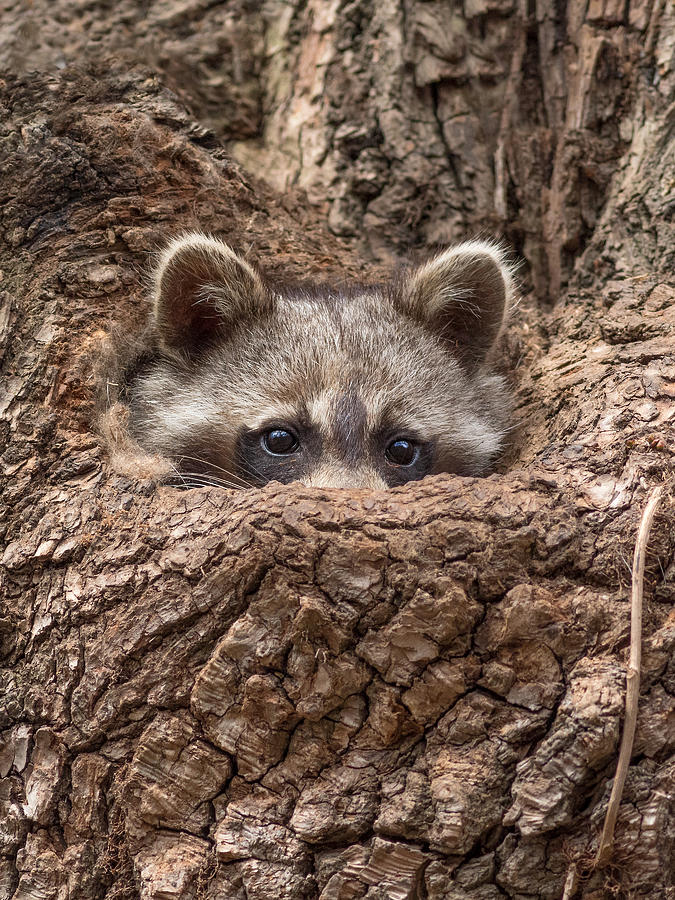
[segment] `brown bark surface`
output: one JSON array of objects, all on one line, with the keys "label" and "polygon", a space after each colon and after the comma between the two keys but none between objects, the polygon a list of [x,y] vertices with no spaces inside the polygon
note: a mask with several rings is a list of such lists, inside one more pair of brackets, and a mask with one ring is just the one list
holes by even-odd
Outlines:
[{"label": "brown bark surface", "polygon": [[[264,176],[275,188],[301,187],[322,210],[332,232],[354,239],[366,255],[382,259],[480,231],[505,234],[527,260],[537,297],[556,300],[572,274],[576,260],[589,245],[606,274],[643,265],[650,271],[671,272],[674,264],[671,233],[654,219],[671,220],[672,184],[652,172],[646,197],[632,192],[636,171],[630,167],[649,145],[668,146],[671,131],[664,119],[672,102],[675,11],[667,0],[532,2],[521,0],[329,0],[265,0],[161,0],[71,3],[66,0],[5,0],[0,39],[0,71],[49,71],[90,58],[147,63],[252,173]],[[612,224],[613,244],[607,249],[602,219],[626,205],[632,214]],[[657,152],[653,162],[668,165],[664,155]],[[619,205],[607,208],[610,193]]]},{"label": "brown bark surface", "polygon": [[[571,860],[580,866],[579,896],[672,898],[675,833],[674,509],[668,491],[653,528],[647,564],[642,686],[637,736],[610,867],[592,872],[591,860],[610,791],[623,715],[631,556],[644,499],[653,483],[672,478],[675,407],[673,235],[673,6],[600,2],[527,12],[508,3],[293,4],[175,3],[69,4],[5,3],[0,136],[0,541],[0,897],[27,900],[111,898],[284,900],[560,898]],[[490,225],[506,231],[526,254],[536,294],[561,300],[547,313],[530,297],[513,318],[504,349],[518,389],[518,429],[503,471],[483,480],[441,476],[385,493],[322,491],[273,484],[260,491],[174,490],[121,467],[93,430],[95,379],[104,334],[115,320],[132,335],[144,320],[143,272],[148,252],[182,227],[218,233],[279,277],[376,277],[385,255]],[[308,189],[317,211],[295,189],[280,196],[230,162],[221,138],[256,172]],[[96,66],[91,59],[108,51],[117,61]],[[143,51],[149,70],[130,65]]]}]

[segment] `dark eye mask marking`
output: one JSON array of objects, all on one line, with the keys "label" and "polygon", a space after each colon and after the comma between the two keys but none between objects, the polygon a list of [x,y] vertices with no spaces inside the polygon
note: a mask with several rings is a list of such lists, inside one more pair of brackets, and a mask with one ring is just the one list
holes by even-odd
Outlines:
[{"label": "dark eye mask marking", "polygon": [[261,435],[261,441],[263,449],[268,453],[275,455],[287,455],[297,452],[300,448],[299,440],[295,434],[290,430],[286,428],[273,428],[268,430]]},{"label": "dark eye mask marking", "polygon": [[331,436],[335,451],[338,457],[349,464],[354,465],[369,455],[366,430],[367,412],[365,405],[360,398],[352,389],[337,397],[334,406],[331,426]]},{"label": "dark eye mask marking", "polygon": [[412,434],[394,424],[379,431],[372,439],[372,455],[380,475],[390,487],[403,485],[410,481],[420,480],[433,471],[434,459],[434,444],[429,441],[422,441]]},{"label": "dark eye mask marking", "polygon": [[[237,468],[243,477],[259,486],[273,480],[285,483],[305,479],[319,463],[322,447],[321,437],[316,429],[310,426],[287,425],[283,423],[274,423],[264,428],[251,431],[245,430],[237,437],[235,455]],[[292,452],[278,453],[271,453],[264,447],[264,437],[270,433],[287,431],[297,438],[297,446]]]},{"label": "dark eye mask marking", "polygon": [[419,446],[417,442],[404,438],[399,438],[389,443],[385,451],[386,458],[390,464],[407,467],[413,465],[416,460],[419,453]]}]

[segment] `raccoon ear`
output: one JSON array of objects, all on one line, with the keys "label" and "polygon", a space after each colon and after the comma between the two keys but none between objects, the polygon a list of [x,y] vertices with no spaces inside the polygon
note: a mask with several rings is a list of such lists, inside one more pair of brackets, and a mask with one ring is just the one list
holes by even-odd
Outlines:
[{"label": "raccoon ear", "polygon": [[172,241],[161,255],[154,275],[154,315],[161,342],[166,349],[180,352],[188,356],[194,355],[240,320],[260,315],[272,308],[272,297],[256,271],[223,242],[198,233],[191,233]]},{"label": "raccoon ear", "polygon": [[482,241],[470,241],[451,248],[425,263],[408,275],[404,284],[402,301],[406,311],[444,339],[470,369],[477,368],[482,362],[500,334],[513,293],[512,270],[506,261],[504,252],[496,245]]}]

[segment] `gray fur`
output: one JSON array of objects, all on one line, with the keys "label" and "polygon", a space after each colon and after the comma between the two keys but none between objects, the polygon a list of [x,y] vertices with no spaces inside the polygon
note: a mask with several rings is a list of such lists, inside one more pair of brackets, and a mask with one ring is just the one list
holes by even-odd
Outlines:
[{"label": "gray fur", "polygon": [[[475,241],[447,251],[391,285],[362,288],[345,293],[300,290],[279,295],[223,243],[200,235],[188,235],[170,244],[157,267],[154,306],[157,340],[156,358],[131,383],[131,430],[144,449],[172,458],[180,468],[237,485],[296,479],[315,486],[385,487],[433,472],[485,473],[502,450],[511,404],[505,381],[491,371],[487,359],[502,327],[513,293],[511,272],[499,247]],[[301,451],[293,456],[254,464],[259,431],[277,424],[296,425],[304,435]],[[425,447],[425,465],[409,472],[387,462],[382,448],[399,434],[416,439]],[[253,456],[242,457],[242,435],[252,448]],[[196,307],[199,320],[195,336],[191,317]]]}]

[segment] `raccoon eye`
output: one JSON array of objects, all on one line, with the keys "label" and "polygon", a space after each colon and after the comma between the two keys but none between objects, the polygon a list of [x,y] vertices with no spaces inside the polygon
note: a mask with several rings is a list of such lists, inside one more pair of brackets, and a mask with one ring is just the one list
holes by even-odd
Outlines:
[{"label": "raccoon eye", "polygon": [[387,446],[385,453],[386,458],[390,463],[400,466],[409,466],[415,462],[419,455],[419,449],[418,445],[411,441],[406,439],[396,439]]},{"label": "raccoon eye", "polygon": [[274,428],[264,433],[261,437],[261,442],[264,450],[273,455],[286,455],[292,453],[298,449],[299,442],[295,434],[287,429],[279,428]]}]

